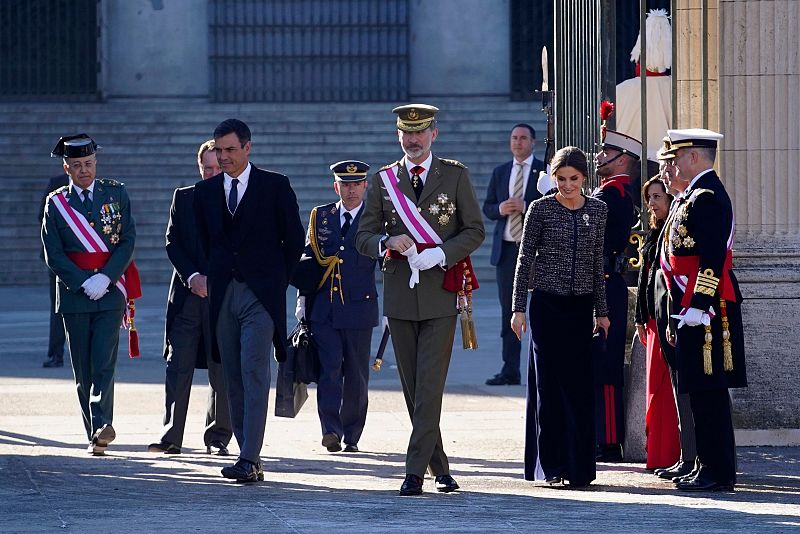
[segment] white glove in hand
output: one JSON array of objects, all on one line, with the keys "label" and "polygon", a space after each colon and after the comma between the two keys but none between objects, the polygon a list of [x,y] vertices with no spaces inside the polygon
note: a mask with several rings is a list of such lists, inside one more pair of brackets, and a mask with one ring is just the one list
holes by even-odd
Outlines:
[{"label": "white glove in hand", "polygon": [[409,281],[409,288],[414,288],[419,282],[419,270],[413,266],[412,262],[418,255],[416,249],[415,244],[401,253],[408,258],[409,263],[411,270],[411,275]]},{"label": "white glove in hand", "polygon": [[542,195],[546,195],[555,185],[551,176],[545,171],[540,171],[539,176],[537,183],[537,189]]},{"label": "white glove in hand", "polygon": [[420,270],[426,270],[438,265],[440,266],[445,263],[445,255],[443,251],[440,247],[437,247],[424,250],[418,254],[413,258],[409,258],[409,262],[412,268]]},{"label": "white glove in hand", "polygon": [[306,297],[302,296],[298,296],[297,299],[295,311],[295,316],[298,322],[305,318],[305,307]]},{"label": "white glove in hand", "polygon": [[81,287],[83,288],[86,295],[92,300],[98,300],[108,292],[108,288],[111,282],[109,277],[101,273],[97,273],[92,276],[83,283]]},{"label": "white glove in hand", "polygon": [[710,317],[708,313],[696,308],[688,308],[685,313],[681,314],[672,315],[671,318],[679,319],[678,328],[680,328],[684,325],[691,326],[698,326],[702,324],[706,326],[710,325]]}]

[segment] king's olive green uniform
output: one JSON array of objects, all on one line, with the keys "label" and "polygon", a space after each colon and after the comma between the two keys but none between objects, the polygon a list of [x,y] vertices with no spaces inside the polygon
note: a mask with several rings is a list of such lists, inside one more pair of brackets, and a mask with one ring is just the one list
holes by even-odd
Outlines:
[{"label": "king's olive green uniform", "polygon": [[[433,475],[449,474],[449,463],[443,450],[439,426],[443,391],[450,360],[456,321],[456,295],[442,288],[445,272],[440,266],[419,272],[419,284],[409,289],[411,270],[407,261],[386,257],[383,267],[384,279],[384,314],[388,319],[405,398],[413,427],[406,458],[406,473],[422,477],[429,466]],[[457,161],[438,158],[434,156],[420,197],[416,202],[404,159],[386,167],[395,166],[399,189],[442,239],[441,247],[448,267],[462,260],[480,246],[485,236],[482,214],[466,167]],[[399,216],[380,177],[377,173],[372,180],[356,237],[356,249],[365,256],[377,257],[380,241],[383,236],[411,235]]]}]

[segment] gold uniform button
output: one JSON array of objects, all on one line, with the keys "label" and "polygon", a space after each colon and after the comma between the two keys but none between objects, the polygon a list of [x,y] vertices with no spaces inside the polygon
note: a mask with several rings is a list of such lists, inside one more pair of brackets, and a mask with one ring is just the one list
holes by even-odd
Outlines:
[{"label": "gold uniform button", "polygon": [[343,259],[339,259],[339,263],[342,264],[344,263],[344,260]]},{"label": "gold uniform button", "polygon": [[340,246],[339,248],[342,252],[343,250],[344,252],[345,248],[344,246]]},{"label": "gold uniform button", "polygon": [[341,279],[341,274],[336,274],[336,278],[339,279]]},{"label": "gold uniform button", "polygon": [[422,208],[421,207],[417,207],[418,212],[421,212],[422,210]]},{"label": "gold uniform button", "polygon": [[94,227],[95,225],[95,223],[93,222],[91,222],[89,223],[91,227]]},{"label": "gold uniform button", "polygon": [[366,299],[370,299],[370,295],[366,295],[365,299],[366,297]]},{"label": "gold uniform button", "polygon": [[92,271],[95,273],[99,272],[99,269],[96,268]]},{"label": "gold uniform button", "polygon": [[338,290],[338,287],[334,287],[333,290],[335,292],[339,291]]}]

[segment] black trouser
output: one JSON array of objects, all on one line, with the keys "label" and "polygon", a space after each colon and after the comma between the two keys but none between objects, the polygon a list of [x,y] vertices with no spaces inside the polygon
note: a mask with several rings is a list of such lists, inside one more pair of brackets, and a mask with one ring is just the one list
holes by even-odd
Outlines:
[{"label": "black trouser", "polygon": [[515,242],[503,241],[499,263],[496,267],[496,273],[498,293],[501,309],[501,325],[502,353],[503,365],[500,374],[512,381],[520,381],[520,361],[521,343],[511,328],[510,324],[512,315],[513,301],[513,288],[517,256],[519,251],[519,245]]},{"label": "black trouser", "polygon": [[734,433],[732,421],[730,400],[727,389],[716,389],[707,391],[693,392],[689,394],[694,419],[697,455],[701,465],[701,476],[722,484],[735,483],[736,479],[736,454]]}]

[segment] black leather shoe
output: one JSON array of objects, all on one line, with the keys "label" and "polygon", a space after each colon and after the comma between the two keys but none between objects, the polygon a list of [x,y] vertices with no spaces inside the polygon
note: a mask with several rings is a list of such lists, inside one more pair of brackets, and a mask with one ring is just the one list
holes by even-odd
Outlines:
[{"label": "black leather shoe", "polygon": [[207,454],[210,454],[220,456],[229,456],[229,452],[227,446],[221,441],[217,440],[213,440],[207,445],[206,450]]},{"label": "black leather shoe", "polygon": [[677,462],[670,466],[665,468],[656,468],[653,470],[653,474],[659,477],[661,473],[672,470],[679,468],[677,467],[683,462],[679,459]]},{"label": "black leather shoe", "polygon": [[64,365],[63,359],[49,359],[44,362],[43,361],[42,367],[45,368],[54,368],[63,367]]},{"label": "black leather shoe", "polygon": [[347,453],[352,453],[359,452],[358,446],[354,444],[346,444],[345,448],[342,450]]},{"label": "black leather shoe", "polygon": [[91,455],[100,456],[104,455],[107,447],[116,437],[115,431],[111,425],[106,424],[95,432],[91,440],[87,450]]},{"label": "black leather shoe", "polygon": [[545,484],[549,486],[554,486],[559,485],[563,482],[561,477],[547,477],[545,480]]},{"label": "black leather shoe", "polygon": [[680,462],[677,464],[667,469],[663,469],[656,475],[660,478],[664,479],[671,480],[678,477],[682,477],[690,474],[693,470],[693,465],[688,462]]},{"label": "black leather shoe", "polygon": [[673,483],[687,482],[691,481],[698,477],[700,470],[699,466],[695,466],[691,472],[687,474],[682,476],[674,477],[672,480]]},{"label": "black leather shoe", "polygon": [[683,491],[723,491],[730,492],[734,490],[734,483],[723,483],[707,479],[701,476],[699,476],[690,481],[684,482],[679,482],[676,486],[677,489]]},{"label": "black leather shoe", "polygon": [[234,465],[222,468],[221,472],[223,477],[235,480],[238,482],[249,482],[264,481],[264,475],[261,463],[254,463],[240,458]]},{"label": "black leather shoe", "polygon": [[338,452],[342,450],[340,438],[337,434],[331,432],[323,435],[322,441],[322,445],[330,452]]},{"label": "black leather shoe", "polygon": [[604,444],[597,447],[596,461],[611,463],[623,461],[623,453],[621,444]]},{"label": "black leather shoe", "polygon": [[502,374],[498,373],[493,377],[486,380],[486,385],[494,386],[501,385],[520,385],[521,382],[519,378],[514,379],[506,376]]},{"label": "black leather shoe", "polygon": [[153,443],[148,446],[148,452],[154,453],[173,454],[181,454],[181,448],[173,444],[162,441],[162,442]]},{"label": "black leather shoe", "polygon": [[423,484],[423,479],[413,474],[407,474],[401,487],[399,493],[400,496],[410,496],[421,495],[423,492],[422,488]]},{"label": "black leather shoe", "polygon": [[449,475],[440,475],[435,477],[435,484],[437,492],[447,493],[452,492],[459,489],[460,487],[453,477]]}]

